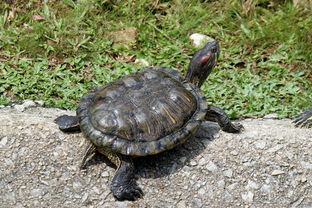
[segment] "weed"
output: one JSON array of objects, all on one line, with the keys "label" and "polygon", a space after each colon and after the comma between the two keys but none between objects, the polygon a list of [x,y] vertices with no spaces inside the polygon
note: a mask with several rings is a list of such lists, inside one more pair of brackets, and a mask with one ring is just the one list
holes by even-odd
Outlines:
[{"label": "weed", "polygon": [[[80,98],[93,88],[103,85],[142,68],[133,63],[136,58],[145,58],[150,64],[178,68],[184,75],[191,57],[197,49],[190,46],[188,36],[193,33],[204,33],[221,41],[222,55],[214,72],[202,88],[211,104],[224,108],[232,118],[248,116],[262,116],[269,113],[277,113],[282,117],[290,117],[311,105],[312,55],[312,38],[310,30],[312,23],[311,11],[295,8],[289,1],[247,1],[243,5],[240,0],[200,1],[191,0],[185,1],[149,1],[145,0],[133,1],[80,0],[52,1],[26,1],[15,0],[13,6],[5,3],[0,5],[0,104],[5,105],[12,101],[26,99],[44,100],[47,106],[75,109]],[[128,47],[115,46],[108,33],[135,26],[138,36],[135,43]]]}]

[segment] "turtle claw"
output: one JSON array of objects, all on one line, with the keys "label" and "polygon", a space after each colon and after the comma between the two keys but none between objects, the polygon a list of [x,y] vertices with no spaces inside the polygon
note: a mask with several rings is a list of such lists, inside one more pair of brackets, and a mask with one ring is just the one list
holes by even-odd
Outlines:
[{"label": "turtle claw", "polygon": [[111,190],[112,190],[114,197],[121,201],[125,200],[134,201],[138,199],[138,198],[142,198],[144,194],[143,193],[142,189],[137,185],[135,180],[131,180],[129,183],[120,185],[120,186],[112,184]]},{"label": "turtle claw", "polygon": [[293,123],[294,123],[296,127],[304,127],[311,128],[312,126],[312,108],[307,109],[305,112],[304,112],[294,118]]},{"label": "turtle claw", "polygon": [[232,124],[234,123],[230,122],[228,123],[226,124],[228,125],[221,126],[221,129],[226,132],[231,133],[239,133],[243,131],[244,130],[244,126],[242,124],[238,123]]},{"label": "turtle claw", "polygon": [[232,124],[230,129],[226,129],[226,132],[233,133],[239,133],[243,131],[244,130],[244,126],[242,124],[238,123],[234,124]]},{"label": "turtle claw", "polygon": [[309,120],[300,119],[298,120],[296,122],[296,120],[292,123],[295,123],[295,127],[305,127],[310,128],[312,127],[312,123],[311,119]]}]

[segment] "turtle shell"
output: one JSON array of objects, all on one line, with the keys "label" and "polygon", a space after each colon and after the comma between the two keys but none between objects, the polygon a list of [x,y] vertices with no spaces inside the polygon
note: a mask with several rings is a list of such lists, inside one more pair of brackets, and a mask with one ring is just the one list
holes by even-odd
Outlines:
[{"label": "turtle shell", "polygon": [[77,112],[80,122],[80,127],[86,138],[90,139],[95,146],[100,147],[105,147],[122,154],[134,156],[142,156],[155,154],[172,148],[183,142],[188,138],[195,133],[205,116],[207,108],[206,100],[204,96],[197,87],[190,83],[187,83],[176,70],[165,68],[151,67],[129,75],[107,85],[96,89],[91,93],[81,99]]}]

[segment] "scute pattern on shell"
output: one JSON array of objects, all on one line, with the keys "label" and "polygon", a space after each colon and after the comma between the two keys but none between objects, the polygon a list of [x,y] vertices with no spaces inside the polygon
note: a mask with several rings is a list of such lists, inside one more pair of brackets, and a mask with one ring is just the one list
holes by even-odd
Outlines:
[{"label": "scute pattern on shell", "polygon": [[179,73],[175,70],[166,68],[152,67],[127,76],[108,85],[97,89],[93,92],[81,99],[77,114],[80,119],[81,128],[87,138],[89,138],[97,147],[107,147],[117,152],[128,155],[139,156],[155,154],[165,150],[170,149],[182,142],[195,133],[201,122],[204,118],[207,108],[206,99],[201,93],[199,89],[190,83],[186,83]]}]

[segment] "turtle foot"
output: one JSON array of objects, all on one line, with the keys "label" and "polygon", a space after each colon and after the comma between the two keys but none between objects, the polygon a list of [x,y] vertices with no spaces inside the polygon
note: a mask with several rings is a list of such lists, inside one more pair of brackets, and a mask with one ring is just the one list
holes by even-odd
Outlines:
[{"label": "turtle foot", "polygon": [[222,127],[222,130],[229,133],[239,133],[243,131],[244,130],[244,126],[242,124],[238,123],[232,124],[234,123],[229,123],[229,125],[225,126]]},{"label": "turtle foot", "polygon": [[307,109],[305,112],[304,112],[294,118],[293,123],[295,123],[295,126],[298,127],[304,127],[311,128],[312,126],[312,108]]},{"label": "turtle foot", "polygon": [[124,183],[120,184],[116,183],[112,183],[111,189],[113,193],[114,197],[121,201],[126,200],[133,201],[139,198],[143,197],[143,192],[139,186],[136,183],[135,179],[134,179]]},{"label": "turtle foot", "polygon": [[128,200],[133,201],[143,196],[143,192],[139,186],[137,185],[135,172],[135,168],[131,157],[120,155],[116,155],[118,156],[116,162],[118,167],[114,177],[111,184],[111,192],[112,190],[114,196],[119,200]]},{"label": "turtle foot", "polygon": [[217,107],[213,106],[209,106],[207,112],[206,117],[205,115],[206,120],[211,121],[217,122],[220,126],[223,131],[230,133],[239,133],[244,129],[243,125],[238,123],[234,124],[231,122],[227,114],[221,109]]}]

